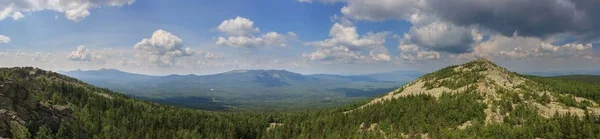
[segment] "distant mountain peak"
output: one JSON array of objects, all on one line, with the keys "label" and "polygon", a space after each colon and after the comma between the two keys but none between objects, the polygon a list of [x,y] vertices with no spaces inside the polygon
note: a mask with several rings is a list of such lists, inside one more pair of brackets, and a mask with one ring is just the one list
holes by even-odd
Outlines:
[{"label": "distant mountain peak", "polygon": [[473,61],[475,62],[480,62],[493,63],[491,61],[486,58],[480,57],[482,58],[477,58],[477,59]]},{"label": "distant mountain peak", "polygon": [[[596,103],[590,100],[556,92],[551,92],[541,84],[498,66],[485,58],[481,58],[461,65],[450,66],[431,73],[427,74],[408,84],[379,98],[377,98],[358,108],[361,108],[378,103],[383,103],[396,98],[417,95],[429,95],[438,98],[444,94],[475,92],[481,96],[481,102],[488,106],[484,111],[486,115],[485,124],[503,122],[509,111],[499,111],[505,107],[514,107],[507,109],[511,110],[520,105],[535,107],[540,115],[546,117],[552,117],[556,115],[573,114],[580,116],[585,116],[584,110],[578,107],[566,107],[557,99],[567,97],[582,101],[587,101],[592,103],[593,108],[588,107],[587,110],[600,115],[600,109]],[[501,103],[508,101],[509,98],[511,105],[502,105]]]}]

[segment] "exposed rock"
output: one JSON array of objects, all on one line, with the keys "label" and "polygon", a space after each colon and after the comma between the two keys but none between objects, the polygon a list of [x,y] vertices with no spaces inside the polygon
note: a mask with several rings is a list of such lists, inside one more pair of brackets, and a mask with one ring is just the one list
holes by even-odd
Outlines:
[{"label": "exposed rock", "polygon": [[265,130],[269,131],[278,127],[280,127],[284,125],[283,123],[269,123],[269,127]]},{"label": "exposed rock", "polygon": [[25,121],[24,121],[18,117],[16,112],[7,110],[5,109],[0,109],[0,137],[5,137],[7,138],[12,137],[13,133],[12,134],[13,129],[23,129],[25,126]]},{"label": "exposed rock", "polygon": [[376,123],[373,124],[372,123],[368,129],[368,131],[374,132],[373,131],[377,130],[378,126],[378,124]]},{"label": "exposed rock", "polygon": [[[72,111],[68,106],[52,105],[48,103],[42,103],[35,97],[33,97],[34,92],[30,92],[31,90],[22,86],[8,82],[0,82],[1,86],[0,87],[0,137],[11,138],[17,136],[30,134],[27,128],[36,128],[45,125],[53,131],[57,131],[60,126],[61,121],[70,119]],[[31,74],[38,74],[39,70],[34,70],[28,73]]]},{"label": "exposed rock", "polygon": [[[413,95],[429,95],[437,98],[445,93],[454,93],[463,92],[469,89],[473,89],[483,97],[481,102],[487,105],[487,108],[483,110],[486,115],[485,120],[485,124],[498,123],[504,122],[504,118],[508,116],[508,112],[501,112],[497,102],[508,96],[508,94],[515,93],[519,96],[519,101],[526,102],[538,110],[539,115],[549,118],[558,115],[571,114],[581,116],[585,116],[585,110],[578,107],[567,107],[559,102],[555,96],[549,95],[552,102],[544,105],[533,100],[526,100],[522,97],[525,94],[541,96],[545,94],[554,94],[544,88],[540,87],[540,84],[509,71],[507,69],[499,67],[486,59],[479,59],[462,65],[453,66],[428,74],[393,91],[381,97],[374,99],[368,103],[358,108],[359,109],[378,103],[384,103],[393,99]],[[592,114],[600,115],[600,109],[597,103],[591,100],[579,97],[573,97],[576,102],[580,103],[584,101],[591,102],[587,109]],[[512,104],[513,109],[517,104]],[[520,103],[519,105],[525,105],[525,103]],[[353,112],[352,110],[343,113]],[[449,84],[451,86],[444,86]]]},{"label": "exposed rock", "polygon": [[357,131],[359,134],[372,133],[380,134],[384,139],[388,139],[387,138],[386,132],[385,132],[377,127],[380,126],[376,123],[371,124],[368,128],[367,128],[365,123],[363,121],[359,127],[359,130]]},{"label": "exposed rock", "polygon": [[463,130],[473,125],[471,121],[468,121],[464,123],[459,126],[458,127],[459,130]]},{"label": "exposed rock", "polygon": [[359,127],[359,130],[356,132],[360,132],[358,133],[363,134],[364,132],[365,130],[366,132],[367,127],[366,129],[366,124],[363,122],[362,122]]},{"label": "exposed rock", "polygon": [[[548,118],[550,118],[557,115],[575,115],[581,117],[585,116],[586,114],[585,110],[581,109],[582,108],[564,106],[559,103],[555,102],[552,102],[548,104],[544,105],[534,102],[529,102],[533,104],[533,106],[537,108],[540,113],[541,116]],[[600,114],[600,109],[596,108],[588,108],[588,113],[596,115]]]},{"label": "exposed rock", "polygon": [[110,99],[115,99],[113,97],[108,94],[104,93],[97,93],[96,91],[97,94],[103,97]]},{"label": "exposed rock", "polygon": [[425,139],[429,139],[428,133],[422,134],[411,134],[401,133],[401,137],[404,138],[418,138]]}]

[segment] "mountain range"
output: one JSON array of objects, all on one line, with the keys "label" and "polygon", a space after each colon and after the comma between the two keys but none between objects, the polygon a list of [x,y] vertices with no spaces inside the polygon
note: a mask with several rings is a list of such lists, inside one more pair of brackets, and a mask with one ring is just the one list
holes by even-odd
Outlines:
[{"label": "mountain range", "polygon": [[[453,65],[422,76],[404,85],[373,99],[333,108],[307,110],[291,112],[218,112],[169,106],[142,100],[88,84],[64,75],[31,67],[19,68],[0,68],[0,132],[0,137],[7,138],[252,138],[596,138],[600,137],[600,86],[589,81],[522,75],[498,66],[486,59],[479,59],[460,65]],[[250,76],[264,86],[287,86],[290,81],[314,80],[297,74],[281,74],[265,71]],[[224,77],[252,71],[236,71],[217,75]],[[185,80],[194,76],[178,76],[172,80]]]},{"label": "mountain range", "polygon": [[153,76],[129,73],[113,69],[99,69],[101,70],[59,72],[65,75],[87,82],[93,85],[121,92],[142,99],[166,104],[211,110],[272,110],[281,111],[312,108],[323,108],[348,104],[358,100],[364,100],[378,96],[395,88],[423,74],[413,71],[399,71],[362,75],[335,75],[323,74],[305,75],[283,70],[237,70],[211,75],[179,75]]}]

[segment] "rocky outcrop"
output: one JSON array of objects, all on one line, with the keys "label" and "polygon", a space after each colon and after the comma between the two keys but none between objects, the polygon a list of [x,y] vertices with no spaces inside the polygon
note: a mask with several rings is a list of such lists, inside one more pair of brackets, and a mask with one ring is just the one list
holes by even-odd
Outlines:
[{"label": "rocky outcrop", "polygon": [[269,123],[269,127],[265,130],[269,131],[278,127],[280,127],[284,125],[283,123]]},{"label": "rocky outcrop", "polygon": [[53,131],[57,131],[62,121],[70,119],[72,111],[68,106],[54,105],[49,102],[41,102],[34,96],[37,94],[44,94],[41,92],[35,92],[33,88],[26,88],[20,84],[12,83],[9,81],[0,81],[0,137],[7,138],[12,138],[16,136],[18,137],[33,133],[41,126],[45,126],[49,128]]},{"label": "rocky outcrop", "polygon": [[[501,111],[502,107],[508,107],[506,106],[501,106],[500,102],[512,96],[516,96],[513,101],[510,109],[514,108],[519,105],[523,105],[530,106],[536,109],[539,115],[548,118],[558,115],[565,115],[570,114],[582,117],[586,115],[586,110],[591,114],[600,115],[600,108],[595,101],[584,98],[576,97],[560,92],[552,92],[542,86],[541,84],[498,66],[486,59],[481,58],[461,65],[451,66],[423,76],[416,80],[408,84],[381,97],[374,99],[368,103],[359,107],[361,109],[374,104],[383,103],[397,98],[415,95],[429,95],[437,98],[444,94],[467,92],[470,90],[479,93],[482,97],[481,102],[487,105],[487,108],[483,110],[486,115],[484,123],[488,124],[504,122],[505,117],[509,116],[509,111]],[[585,101],[590,104],[584,109],[579,107],[567,106],[556,99],[559,97],[571,97],[578,103]],[[540,98],[546,94],[549,102],[545,103],[538,102],[536,98],[525,98],[524,95]],[[352,112],[352,110],[344,112],[346,113]],[[464,129],[470,126],[463,126]]]}]

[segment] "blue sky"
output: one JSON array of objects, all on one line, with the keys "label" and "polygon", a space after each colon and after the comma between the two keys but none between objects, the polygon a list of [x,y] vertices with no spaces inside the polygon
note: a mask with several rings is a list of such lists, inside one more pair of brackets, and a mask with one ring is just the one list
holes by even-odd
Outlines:
[{"label": "blue sky", "polygon": [[[514,6],[509,8],[493,7],[469,10],[441,11],[447,6],[470,6],[511,5],[512,0],[501,4],[489,0],[468,2],[461,5],[444,4],[445,1],[432,0],[428,3],[420,3],[415,0],[386,1],[382,0],[266,0],[250,1],[246,0],[194,1],[128,0],[102,0],[98,1],[84,0],[61,0],[59,4],[38,4],[49,0],[25,2],[16,0],[0,1],[0,34],[10,40],[0,38],[0,67],[32,66],[53,70],[63,70],[113,68],[138,73],[163,75],[168,74],[207,74],[239,69],[283,69],[308,74],[315,73],[360,74],[399,70],[410,70],[429,71],[442,67],[484,57],[516,71],[577,70],[599,70],[598,48],[593,46],[599,41],[600,28],[582,25],[598,23],[600,19],[591,9],[574,9],[586,13],[582,19],[559,27],[553,24],[522,21],[527,14],[499,14],[486,17],[469,16],[457,17],[452,15],[485,15],[487,9],[504,9],[520,12],[527,7]],[[547,18],[539,21],[566,20],[561,15],[539,15]],[[553,10],[569,13],[569,5],[579,5],[577,2],[566,1],[565,8],[557,8]],[[494,21],[511,21],[510,24],[494,24]],[[534,4],[533,8],[548,8]]]}]

